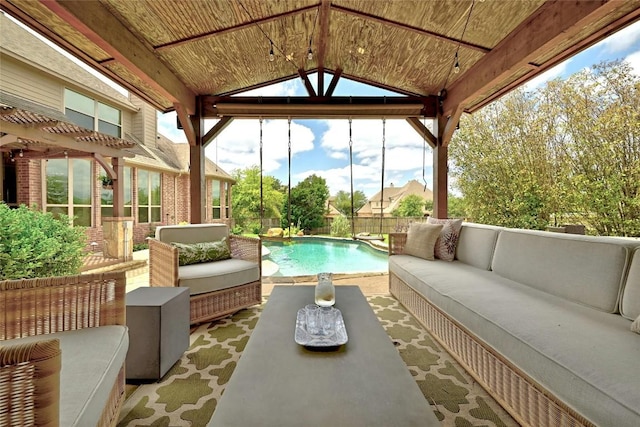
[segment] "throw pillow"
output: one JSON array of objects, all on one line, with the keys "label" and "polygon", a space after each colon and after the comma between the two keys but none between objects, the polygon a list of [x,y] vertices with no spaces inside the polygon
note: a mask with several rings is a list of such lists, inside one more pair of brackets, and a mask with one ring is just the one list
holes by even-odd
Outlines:
[{"label": "throw pillow", "polygon": [[435,257],[447,261],[454,261],[455,253],[461,230],[463,219],[438,219],[429,217],[427,221],[430,224],[441,224],[443,227],[435,244],[434,251]]},{"label": "throw pillow", "polygon": [[443,226],[439,225],[423,223],[414,223],[410,225],[407,235],[407,240],[404,249],[404,254],[415,256],[428,260],[434,260],[434,246]]},{"label": "throw pillow", "polygon": [[632,322],[631,327],[631,331],[635,332],[639,334],[640,334],[640,315]]},{"label": "throw pillow", "polygon": [[205,242],[189,244],[174,242],[170,243],[174,246],[177,247],[179,251],[178,256],[179,266],[191,265],[192,264],[217,261],[231,258],[230,250],[225,237],[221,241]]}]

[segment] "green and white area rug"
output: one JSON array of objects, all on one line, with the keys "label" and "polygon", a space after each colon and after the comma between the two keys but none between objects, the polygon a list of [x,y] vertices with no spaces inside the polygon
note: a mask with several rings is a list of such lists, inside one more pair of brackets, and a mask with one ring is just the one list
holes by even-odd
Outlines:
[{"label": "green and white area rug", "polygon": [[[244,310],[227,319],[201,325],[191,333],[189,350],[161,381],[138,386],[124,403],[118,427],[139,426],[206,426],[226,385],[229,380],[262,310],[262,305]],[[374,296],[367,299],[403,358],[415,380],[443,426],[514,426],[518,425],[431,337],[417,321],[394,299],[388,296]]]}]

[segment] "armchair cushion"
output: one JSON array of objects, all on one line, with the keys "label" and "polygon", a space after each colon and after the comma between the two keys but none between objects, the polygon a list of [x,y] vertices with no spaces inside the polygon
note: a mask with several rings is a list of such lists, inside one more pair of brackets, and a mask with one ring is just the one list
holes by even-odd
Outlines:
[{"label": "armchair cushion", "polygon": [[173,242],[171,244],[179,249],[179,266],[183,266],[200,263],[217,261],[231,258],[231,252],[226,237],[221,240],[210,242],[192,243],[192,244]]},{"label": "armchair cushion", "polygon": [[189,287],[191,296],[224,289],[260,280],[260,274],[259,265],[255,263],[235,258],[228,259],[216,262],[196,264],[179,267],[179,286],[184,287]]},{"label": "armchair cushion", "polygon": [[1,341],[2,346],[31,343],[47,340],[58,339],[62,356],[62,368],[60,374],[60,390],[64,391],[60,396],[60,426],[81,426],[98,425],[104,408],[104,402],[108,400],[112,387],[125,360],[128,348],[128,332],[126,326],[114,325],[59,332]]}]

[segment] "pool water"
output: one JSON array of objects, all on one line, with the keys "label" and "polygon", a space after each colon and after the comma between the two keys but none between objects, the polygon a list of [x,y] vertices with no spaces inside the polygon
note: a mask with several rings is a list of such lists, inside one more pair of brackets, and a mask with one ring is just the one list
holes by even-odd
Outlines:
[{"label": "pool water", "polygon": [[273,276],[291,276],[314,275],[321,272],[344,273],[382,272],[388,271],[388,256],[386,252],[371,248],[368,244],[356,241],[307,237],[281,242],[263,241],[263,246],[269,249],[270,254],[263,257],[263,260],[270,260],[280,268]]}]

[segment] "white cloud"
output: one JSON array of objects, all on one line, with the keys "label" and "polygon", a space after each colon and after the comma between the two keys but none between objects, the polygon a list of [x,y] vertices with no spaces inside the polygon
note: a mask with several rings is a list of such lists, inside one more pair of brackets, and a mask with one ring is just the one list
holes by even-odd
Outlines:
[{"label": "white cloud", "polygon": [[[221,168],[230,173],[235,169],[240,169],[259,164],[259,120],[248,120],[236,119],[213,141],[209,144],[205,150],[208,157],[218,164]],[[288,125],[286,120],[264,120],[263,125],[263,169],[266,174],[278,169],[282,163],[287,161],[288,155]],[[312,150],[314,146],[314,136],[311,129],[295,122],[291,122],[292,157],[300,153]]]},{"label": "white cloud", "polygon": [[244,92],[238,94],[238,96],[296,96],[300,90],[300,82],[296,79],[292,79],[290,80],[255,89]]},{"label": "white cloud", "polygon": [[528,82],[524,86],[525,91],[533,91],[542,86],[546,83],[560,76],[564,73],[572,59],[569,59],[561,63],[540,74]]},{"label": "white cloud", "polygon": [[640,22],[637,22],[621,30],[606,39],[600,43],[600,47],[607,53],[616,53],[623,52],[633,47],[635,44],[640,43]]},{"label": "white cloud", "polygon": [[[389,185],[392,181],[395,185],[404,185],[418,170],[421,177],[423,164],[423,140],[415,130],[404,120],[387,120],[385,138],[385,185]],[[369,195],[379,191],[381,178],[382,156],[382,122],[378,120],[353,120],[352,125],[353,156],[354,166],[354,186]],[[331,120],[325,122],[327,129],[321,137],[321,146],[331,157],[336,158],[340,154],[347,160],[349,151],[349,126],[347,120]],[[350,191],[348,165],[341,170],[334,169],[325,174],[321,171],[305,171],[304,175],[315,173],[322,176],[326,179],[332,195],[340,190]],[[425,155],[425,164],[427,168],[431,167],[433,159],[431,150],[428,146]],[[431,120],[426,125],[431,130]]]},{"label": "white cloud", "polygon": [[634,70],[635,74],[639,75],[640,77],[640,50],[628,55],[625,59],[625,61],[629,63]]}]

